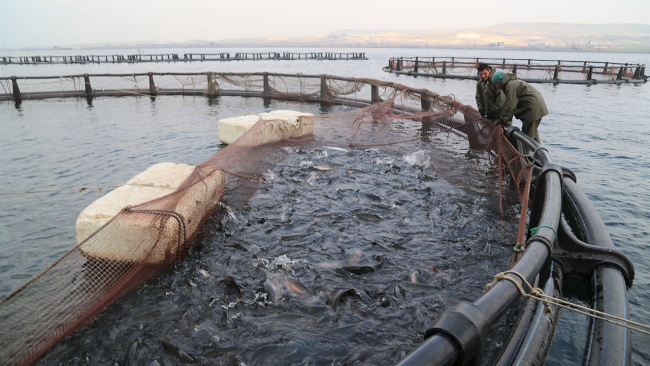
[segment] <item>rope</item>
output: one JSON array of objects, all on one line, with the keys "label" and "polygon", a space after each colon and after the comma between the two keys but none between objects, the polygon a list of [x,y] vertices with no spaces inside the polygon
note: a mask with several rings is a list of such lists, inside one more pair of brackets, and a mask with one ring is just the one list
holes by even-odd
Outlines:
[{"label": "rope", "polygon": [[531,235],[535,236],[538,230],[542,228],[547,228],[551,229],[554,233],[556,238],[557,238],[557,233],[556,229],[551,226],[547,225],[539,225],[541,226],[531,228]]},{"label": "rope", "polygon": [[536,235],[532,235],[526,242],[524,246],[528,245],[534,241],[540,241],[546,245],[548,247],[549,253],[553,254],[553,244],[550,240],[543,236]]},{"label": "rope", "polygon": [[[8,96],[9,94],[6,87],[5,88],[5,83],[1,81],[0,82],[0,86],[1,84],[4,90],[6,95]],[[8,81],[6,81],[7,83],[7,88],[8,86]]]},{"label": "rope", "polygon": [[[505,279],[515,284],[522,296],[538,300],[543,302],[545,307],[545,314],[552,314],[552,310],[549,305],[553,305],[585,315],[597,319],[648,335],[650,336],[650,326],[593,309],[550,296],[546,295],[541,288],[535,288],[527,281],[523,275],[515,271],[508,271],[498,273],[494,278],[492,282],[485,286],[484,292],[486,292],[494,286],[500,280]],[[508,274],[517,275],[522,281],[521,285],[515,278],[506,275]],[[523,283],[530,289],[530,293],[527,293],[522,286]]]},{"label": "rope", "polygon": [[513,249],[513,251],[518,252],[524,252],[526,250],[526,246],[525,243],[517,242]]},{"label": "rope", "polygon": [[[546,296],[543,291],[539,288],[533,288],[521,274],[515,271],[508,270],[497,274],[491,283],[485,286],[484,291],[485,293],[496,284],[499,280],[504,279],[508,280],[514,284],[519,290],[523,297],[529,297],[536,298],[535,296],[539,297]],[[507,274],[512,274],[516,275],[531,289],[531,293],[529,294],[525,291],[521,285],[515,278],[507,276]],[[545,314],[549,315],[553,314],[552,307],[551,309],[549,302],[542,299],[538,299],[543,302],[545,307]]]}]

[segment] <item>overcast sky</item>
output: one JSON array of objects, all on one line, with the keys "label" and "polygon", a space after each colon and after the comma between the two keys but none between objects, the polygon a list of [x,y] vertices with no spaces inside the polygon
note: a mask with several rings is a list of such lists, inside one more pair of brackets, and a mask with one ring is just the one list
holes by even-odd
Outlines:
[{"label": "overcast sky", "polygon": [[138,41],[181,41],[199,39],[213,41],[231,38],[250,37],[278,37],[311,36],[343,29],[467,29],[512,22],[552,22],[594,24],[617,23],[650,23],[650,0],[541,0],[537,1],[517,0],[324,0],[317,1],[309,0],[177,0],[0,0],[0,48],[7,48]]}]

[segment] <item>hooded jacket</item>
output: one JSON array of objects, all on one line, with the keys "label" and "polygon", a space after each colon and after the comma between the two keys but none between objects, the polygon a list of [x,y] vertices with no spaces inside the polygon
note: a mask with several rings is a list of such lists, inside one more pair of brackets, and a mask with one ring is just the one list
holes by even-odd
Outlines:
[{"label": "hooded jacket", "polygon": [[540,119],[548,114],[548,110],[544,100],[540,92],[526,82],[518,80],[516,74],[505,73],[503,77],[502,84],[502,88],[504,92],[506,100],[503,109],[503,117],[509,124],[512,120],[513,116],[525,123],[529,123]]},{"label": "hooded jacket", "polygon": [[505,102],[505,97],[502,91],[496,88],[492,82],[492,78],[497,68],[490,66],[490,76],[486,82],[479,78],[476,89],[476,99],[477,109],[485,113],[494,118],[500,117],[502,107]]}]

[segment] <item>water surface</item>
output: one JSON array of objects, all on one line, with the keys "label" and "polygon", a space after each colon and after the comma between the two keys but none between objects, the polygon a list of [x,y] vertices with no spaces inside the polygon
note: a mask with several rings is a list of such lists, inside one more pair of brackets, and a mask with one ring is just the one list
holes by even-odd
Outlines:
[{"label": "water surface", "polygon": [[[68,100],[25,101],[19,110],[8,102],[0,104],[0,200],[5,209],[0,215],[0,296],[6,296],[51,263],[74,244],[74,223],[77,213],[98,197],[97,190],[77,191],[80,187],[101,185],[107,187],[123,182],[155,162],[166,161],[200,162],[218,151],[216,120],[249,110],[264,111],[261,100],[229,98],[214,103],[202,98],[159,97],[154,103],[147,98],[98,98],[90,108],[84,101]],[[585,86],[563,85],[535,85],[543,94],[550,111],[540,127],[542,141],[557,162],[574,170],[578,176],[578,183],[602,216],[616,245],[630,257],[636,266],[636,280],[629,293],[632,319],[650,324],[650,311],[646,305],[650,288],[650,276],[647,271],[650,256],[645,249],[648,241],[649,199],[645,187],[650,166],[648,155],[650,143],[650,88],[646,85],[605,85]],[[260,71],[372,77],[426,88],[444,95],[452,94],[464,103],[473,104],[475,82],[406,77],[383,73],[381,68],[391,56],[452,56],[563,59],[644,63],[650,62],[648,54],[561,53],[454,50],[366,49],[369,61],[300,61],[214,62],[178,64],[3,66],[0,71],[3,76],[58,75],[81,73],[119,73],[157,71]],[[586,326],[587,320],[578,315],[562,314],[548,364],[580,363],[584,338],[574,336],[573,330]],[[650,339],[633,334],[633,359],[636,364],[650,363]],[[114,345],[114,353],[102,350],[102,356],[122,354],[134,339],[123,332],[118,334],[129,339]],[[35,194],[7,195],[27,191],[49,191]],[[260,278],[248,283],[252,288],[259,285]],[[124,303],[144,301],[133,297]],[[186,277],[189,270],[184,267],[179,270]],[[185,303],[171,301],[170,308]],[[377,249],[364,257],[372,259]],[[366,227],[371,223],[361,220],[360,225]]]}]

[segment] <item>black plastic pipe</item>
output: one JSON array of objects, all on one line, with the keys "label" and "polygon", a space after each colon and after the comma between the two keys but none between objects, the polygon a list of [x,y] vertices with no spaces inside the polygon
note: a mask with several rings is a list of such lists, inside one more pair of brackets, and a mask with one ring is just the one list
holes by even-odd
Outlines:
[{"label": "black plastic pipe", "polygon": [[[626,328],[597,319],[592,320],[585,353],[584,365],[593,366],[624,365],[631,365],[631,332]],[[625,319],[629,319],[629,313],[625,278],[620,270],[612,266],[601,266],[594,270],[592,277],[592,284],[594,288],[594,309]],[[602,220],[591,203],[585,195],[572,180],[568,179],[564,182],[564,195],[566,203],[577,218],[584,236],[584,240],[587,244],[607,248],[614,248],[611,238]]]}]

